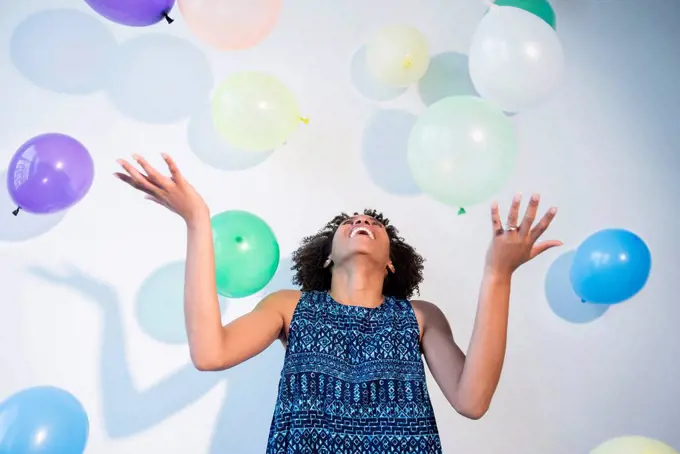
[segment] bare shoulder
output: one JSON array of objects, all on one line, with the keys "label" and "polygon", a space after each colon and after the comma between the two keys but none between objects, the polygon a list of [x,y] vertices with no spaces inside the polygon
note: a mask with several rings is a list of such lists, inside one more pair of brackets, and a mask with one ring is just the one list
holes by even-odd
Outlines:
[{"label": "bare shoulder", "polygon": [[428,327],[446,325],[448,324],[446,317],[442,310],[436,304],[423,300],[412,300],[411,303],[417,319],[422,331]]},{"label": "bare shoulder", "polygon": [[300,290],[285,289],[273,292],[264,297],[257,306],[255,310],[262,310],[276,313],[281,316],[285,327],[289,324],[302,293]]},{"label": "bare shoulder", "polygon": [[295,307],[301,296],[302,292],[298,290],[288,289],[283,289],[271,293],[264,297],[258,305],[258,308],[269,309],[275,309],[284,311],[290,307]]}]

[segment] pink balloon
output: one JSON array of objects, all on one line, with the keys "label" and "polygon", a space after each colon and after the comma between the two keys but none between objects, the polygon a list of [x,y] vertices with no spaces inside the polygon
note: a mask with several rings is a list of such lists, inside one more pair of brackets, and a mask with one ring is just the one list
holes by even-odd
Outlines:
[{"label": "pink balloon", "polygon": [[178,0],[179,8],[191,31],[202,41],[221,50],[235,50],[244,49],[255,46],[270,34],[278,20],[282,5],[282,0]]}]

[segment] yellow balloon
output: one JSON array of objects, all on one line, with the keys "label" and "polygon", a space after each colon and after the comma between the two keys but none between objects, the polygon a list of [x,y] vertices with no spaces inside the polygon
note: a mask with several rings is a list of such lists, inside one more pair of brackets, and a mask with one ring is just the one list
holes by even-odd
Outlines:
[{"label": "yellow balloon", "polygon": [[656,440],[641,436],[626,436],[615,438],[604,443],[592,450],[590,454],[678,454],[678,452],[666,444]]},{"label": "yellow balloon", "polygon": [[301,121],[308,121],[301,117],[295,97],[289,89],[278,79],[268,74],[257,72],[239,72],[228,77],[221,83],[214,94],[212,102],[212,114],[215,127],[228,143],[237,148],[249,151],[265,151],[274,149],[286,141]]},{"label": "yellow balloon", "polygon": [[380,82],[387,85],[397,87],[407,86],[419,80],[426,72],[430,63],[429,47],[426,39],[421,32],[412,27],[404,25],[392,25],[381,28],[367,45],[366,54],[367,67],[370,73]]}]

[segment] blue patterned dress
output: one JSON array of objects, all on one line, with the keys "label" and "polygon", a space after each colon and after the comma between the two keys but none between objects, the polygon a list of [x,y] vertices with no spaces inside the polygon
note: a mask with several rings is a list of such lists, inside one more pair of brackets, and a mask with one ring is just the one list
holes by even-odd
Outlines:
[{"label": "blue patterned dress", "polygon": [[288,343],[266,454],[441,454],[441,444],[426,384],[426,377],[420,349],[418,324],[410,302],[387,297],[378,308],[369,308],[343,305],[337,302],[326,292],[305,292],[297,305],[290,326]]}]

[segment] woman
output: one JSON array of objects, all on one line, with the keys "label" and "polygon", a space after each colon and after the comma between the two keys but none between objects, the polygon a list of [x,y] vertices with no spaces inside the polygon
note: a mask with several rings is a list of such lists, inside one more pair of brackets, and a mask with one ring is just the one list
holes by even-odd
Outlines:
[{"label": "woman", "polygon": [[215,282],[213,243],[209,210],[197,191],[185,180],[170,157],[164,155],[171,177],[162,175],[139,156],[134,156],[144,173],[122,159],[118,161],[126,173],[115,173],[118,178],[146,194],[147,198],[179,214],[186,222],[188,233],[185,286],[185,316],[192,362],[199,370],[220,370],[230,368],[259,354],[278,338],[287,347],[267,449],[267,453],[441,453],[441,444],[427,388],[422,355],[441,390],[454,409],[466,418],[479,419],[486,413],[499,380],[505,355],[511,276],[518,267],[548,249],[562,244],[558,241],[537,242],[555,216],[556,208],[551,208],[534,227],[539,197],[533,195],[523,219],[518,225],[520,195],[514,197],[505,228],[501,222],[496,203],[491,211],[493,237],[487,255],[474,329],[466,356],[456,344],[445,316],[435,304],[420,300],[410,300],[422,280],[423,260],[388,221],[374,211],[336,217],[315,235],[305,238],[293,257],[294,278],[302,291],[284,290],[267,296],[249,313],[222,327]]}]

